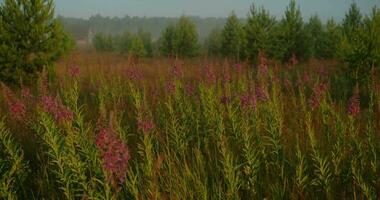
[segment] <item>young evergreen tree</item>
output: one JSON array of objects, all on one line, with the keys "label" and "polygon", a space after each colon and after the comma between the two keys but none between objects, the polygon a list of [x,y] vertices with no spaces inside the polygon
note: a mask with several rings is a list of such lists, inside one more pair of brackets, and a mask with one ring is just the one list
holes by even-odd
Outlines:
[{"label": "young evergreen tree", "polygon": [[230,58],[230,59],[239,60],[244,57],[245,35],[244,30],[242,25],[239,21],[237,17],[234,12],[228,17],[227,22],[222,32],[222,45],[221,43],[222,50],[221,52],[223,56]]},{"label": "young evergreen tree", "polygon": [[59,58],[63,54],[67,52],[72,48],[74,43],[70,40],[69,36],[65,33],[59,21],[54,18],[54,5],[52,0],[5,0],[0,6],[0,80],[6,82],[17,83],[22,79],[24,83],[31,81],[35,78],[37,73],[47,67],[52,66],[53,62]]},{"label": "young evergreen tree", "polygon": [[152,38],[150,32],[145,31],[141,29],[139,29],[137,34],[138,36],[141,40],[144,46],[144,48],[146,52],[146,56],[151,57],[153,56],[153,52],[154,46],[152,40]]},{"label": "young evergreen tree", "polygon": [[322,23],[318,15],[314,15],[310,17],[309,21],[306,25],[305,28],[307,32],[309,35],[310,41],[309,39],[310,49],[310,55],[317,58],[323,58],[324,56],[324,52],[326,48],[326,33],[325,28]]},{"label": "young evergreen tree", "polygon": [[261,9],[257,9],[254,4],[250,7],[250,11],[247,23],[245,27],[246,35],[246,48],[245,46],[247,58],[253,63],[257,63],[258,59],[259,52],[263,52],[265,54],[269,54],[269,45],[271,38],[271,32],[273,28],[276,23],[275,17],[270,16],[269,12],[262,7]]},{"label": "young evergreen tree", "polygon": [[352,3],[349,10],[346,14],[344,19],[342,23],[343,34],[348,37],[348,38],[357,33],[362,26],[363,24],[363,17],[356,3]]},{"label": "young evergreen tree", "polygon": [[147,53],[145,49],[144,44],[140,37],[136,36],[134,36],[131,41],[131,42],[129,50],[129,55],[134,56],[132,57],[139,58],[144,57],[148,54]]},{"label": "young evergreen tree", "polygon": [[165,30],[164,30],[160,39],[160,50],[163,55],[168,57],[172,57],[175,56],[174,48],[175,30],[175,26],[171,25],[167,26]]},{"label": "young evergreen tree", "polygon": [[220,57],[221,55],[221,46],[222,34],[221,30],[217,29],[213,29],[209,35],[206,39],[204,43],[204,50],[207,55],[213,57]]},{"label": "young evergreen tree", "polygon": [[188,17],[182,16],[179,20],[175,28],[174,41],[174,49],[176,56],[183,57],[192,57],[196,55],[197,55],[199,49],[198,40],[198,35],[197,30],[195,25]]},{"label": "young evergreen tree", "polygon": [[367,16],[363,19],[356,5],[357,4],[352,4],[351,8],[343,21],[343,32],[338,53],[340,59],[348,65],[348,73],[350,78],[353,82],[357,82],[365,84],[368,83],[369,79],[370,70],[374,67],[380,64],[380,13],[379,9],[375,8],[370,16]]},{"label": "young evergreen tree", "polygon": [[102,50],[101,51],[113,50],[112,43],[113,42],[109,40],[113,40],[116,46],[117,47],[115,47],[118,52],[122,54],[128,54],[129,52],[130,47],[132,38],[132,34],[130,32],[126,31],[123,34],[118,37],[114,38],[110,38],[109,36],[108,40],[106,36],[103,36],[102,41],[105,48]]},{"label": "young evergreen tree", "polygon": [[295,0],[292,0],[289,5],[286,9],[285,16],[282,20],[279,29],[275,30],[277,31],[276,35],[277,39],[272,41],[275,42],[276,48],[276,56],[283,61],[288,61],[294,55],[301,60],[306,60],[309,56],[309,39],[304,27],[302,16],[299,8],[297,8]]},{"label": "young evergreen tree", "polygon": [[323,55],[324,57],[324,58],[328,59],[335,58],[336,56],[339,44],[340,34],[340,26],[335,23],[334,19],[329,19],[326,24],[326,39],[325,37],[326,44]]},{"label": "young evergreen tree", "polygon": [[[93,39],[93,44],[95,48],[97,51],[106,52],[110,52],[115,50],[114,39],[113,37],[109,35],[105,35],[101,33],[96,33]],[[123,52],[125,51],[126,53],[129,47],[129,43],[127,43],[126,42],[125,37],[124,39],[125,33],[124,36],[120,38],[119,42],[119,51]],[[127,41],[129,42],[129,40]]]}]

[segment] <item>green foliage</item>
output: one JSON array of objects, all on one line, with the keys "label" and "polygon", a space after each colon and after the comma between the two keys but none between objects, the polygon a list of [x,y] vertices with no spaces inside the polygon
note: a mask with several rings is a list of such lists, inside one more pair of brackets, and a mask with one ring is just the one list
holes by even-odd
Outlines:
[{"label": "green foliage", "polygon": [[270,38],[272,30],[276,23],[275,17],[270,16],[269,12],[262,7],[261,9],[257,9],[254,4],[251,7],[247,23],[245,27],[246,35],[246,46],[245,48],[247,56],[250,61],[254,63],[258,63],[258,56],[260,52],[261,52],[267,55],[270,54],[269,50],[269,46],[272,38]]},{"label": "green foliage", "polygon": [[154,45],[152,41],[152,37],[150,33],[150,32],[145,31],[141,29],[140,29],[137,34],[139,38],[140,38],[143,43],[146,54],[148,57],[152,57],[154,52]]},{"label": "green foliage", "polygon": [[168,26],[162,34],[161,39],[161,46],[160,48],[163,55],[168,56],[191,57],[197,56],[199,49],[198,38],[198,34],[195,26],[193,22],[186,16],[182,16],[179,20],[175,26]]},{"label": "green foliage", "polygon": [[175,55],[175,47],[174,43],[175,33],[175,26],[170,25],[168,26],[167,26],[165,30],[164,30],[160,39],[160,50],[164,56],[171,57]]},{"label": "green foliage", "polygon": [[175,51],[176,55],[182,57],[192,57],[196,55],[197,55],[199,47],[198,46],[198,35],[196,27],[192,21],[188,18],[184,16],[182,16],[179,20],[176,26],[174,43]]},{"label": "green foliage", "polygon": [[349,69],[348,76],[352,81],[358,81],[361,83],[368,83],[369,79],[369,75],[372,68],[378,66],[380,62],[380,30],[379,26],[380,22],[380,9],[374,8],[371,16],[366,16],[363,20],[356,4],[353,3],[343,22],[342,27],[343,31],[338,53],[340,59],[347,64]]},{"label": "green foliage", "polygon": [[[0,199],[22,199],[22,194],[25,195],[25,188],[20,187],[25,183],[26,178],[29,172],[29,168],[28,164],[25,160],[23,151],[20,146],[20,145],[16,143],[9,131],[5,126],[4,119],[0,120],[0,175]],[[23,196],[25,198],[27,196]]]},{"label": "green foliage", "polygon": [[18,0],[5,0],[0,7],[0,37],[1,41],[0,48],[0,80],[12,83],[17,83],[21,78],[24,82],[28,82],[36,78],[37,72],[41,72],[45,67],[49,67],[62,55],[66,53],[73,47],[73,43],[69,36],[64,31],[59,21],[54,18],[54,6],[52,0],[38,0],[34,1]]},{"label": "green foliage", "polygon": [[131,43],[129,49],[129,55],[139,58],[144,57],[147,55],[147,51],[146,50],[143,42],[141,38],[136,36],[131,39]]},{"label": "green foliage", "polygon": [[220,57],[221,55],[221,46],[222,34],[221,30],[217,29],[214,29],[206,39],[204,43],[204,50],[207,55],[214,57]]},{"label": "green foliage", "polygon": [[222,51],[222,55],[231,59],[238,60],[239,60],[245,56],[244,48],[245,44],[245,35],[244,31],[243,26],[240,22],[235,13],[233,12],[228,18],[225,26],[222,33],[222,45],[221,43]]},{"label": "green foliage", "polygon": [[[99,51],[107,52],[114,51],[115,49],[115,47],[113,39],[110,35],[106,35],[99,33],[98,33],[94,36],[93,40],[93,44],[96,50]],[[123,52],[129,48],[129,41],[126,34],[124,34],[120,41],[120,50]]]},{"label": "green foliage", "polygon": [[272,46],[274,47],[273,51],[271,55],[283,61],[288,61],[294,55],[300,60],[306,60],[309,56],[309,45],[308,43],[309,39],[305,29],[301,14],[300,9],[296,7],[296,1],[292,0],[288,6],[285,11],[285,16],[280,23],[280,24],[276,29],[274,33],[274,38]]}]

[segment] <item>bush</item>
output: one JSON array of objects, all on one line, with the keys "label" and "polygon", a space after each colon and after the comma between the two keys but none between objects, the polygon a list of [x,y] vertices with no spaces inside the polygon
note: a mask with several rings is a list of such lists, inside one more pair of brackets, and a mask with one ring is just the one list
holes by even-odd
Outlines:
[{"label": "bush", "polygon": [[54,18],[54,6],[52,0],[38,0],[32,1],[10,0],[5,0],[0,7],[0,80],[6,82],[13,83],[17,83],[22,79],[24,83],[34,80],[38,72],[42,71],[46,67],[50,66],[62,55],[68,52],[73,47],[73,43],[69,35],[65,33],[59,21]]},{"label": "bush", "polygon": [[[115,49],[115,47],[114,42],[112,37],[108,35],[108,36],[101,33],[97,33],[94,37],[93,40],[93,44],[96,50],[99,51],[105,52],[108,51],[114,51]],[[128,46],[126,45],[124,40],[122,40],[121,44],[122,44],[120,48],[122,51],[128,49]]]},{"label": "bush", "polygon": [[245,35],[244,31],[243,26],[239,21],[234,12],[228,17],[227,22],[222,32],[222,45],[221,43],[222,49],[222,55],[235,60],[239,60],[244,57]]},{"label": "bush", "polygon": [[340,60],[347,64],[349,69],[347,72],[352,81],[355,81],[364,84],[368,83],[370,76],[370,72],[372,68],[380,64],[380,12],[378,9],[374,8],[371,16],[366,16],[363,20],[356,4],[353,3],[343,22],[342,36],[338,53]]}]

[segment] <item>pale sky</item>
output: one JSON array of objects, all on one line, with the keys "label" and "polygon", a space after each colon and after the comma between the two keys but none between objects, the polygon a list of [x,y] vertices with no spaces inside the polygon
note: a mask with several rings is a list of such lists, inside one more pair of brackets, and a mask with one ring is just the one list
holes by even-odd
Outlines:
[{"label": "pale sky", "polygon": [[[56,13],[65,16],[87,18],[93,15],[100,14],[104,16],[112,16],[122,17],[126,15],[133,16],[158,16],[177,17],[184,14],[186,15],[206,17],[227,17],[233,9],[239,17],[245,17],[249,10],[250,5],[254,3],[260,6],[262,5],[271,12],[273,16],[281,17],[290,0],[55,0],[56,6]],[[303,14],[304,18],[308,18],[312,14],[318,13],[322,19],[326,19],[333,17],[337,19],[341,19],[351,4],[354,0],[297,0],[297,3],[300,7]],[[380,8],[380,0],[355,0],[363,13],[368,14],[374,5]]]}]

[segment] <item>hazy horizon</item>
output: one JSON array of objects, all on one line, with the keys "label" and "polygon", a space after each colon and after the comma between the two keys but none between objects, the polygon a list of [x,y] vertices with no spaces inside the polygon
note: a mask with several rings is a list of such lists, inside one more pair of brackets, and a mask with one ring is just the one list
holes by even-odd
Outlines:
[{"label": "hazy horizon", "polygon": [[[156,0],[112,0],[112,2],[106,2],[107,0],[56,0],[56,14],[67,17],[86,18],[99,14],[103,16],[114,17],[134,16],[143,17],[177,17],[183,15],[198,16],[203,18],[210,17],[227,17],[233,11],[240,17],[246,17],[250,7],[254,3],[258,6],[264,6],[273,15],[277,17],[282,17],[285,9],[290,1],[270,0],[242,0],[238,1],[228,0],[175,0],[160,0],[159,5]],[[300,8],[305,19],[314,14],[317,14],[324,20],[332,17],[338,20],[343,18],[350,5],[354,1],[346,0],[329,0],[307,1],[297,0],[297,4]],[[380,7],[380,0],[362,0],[356,1],[363,14],[369,14],[373,6]]]}]

